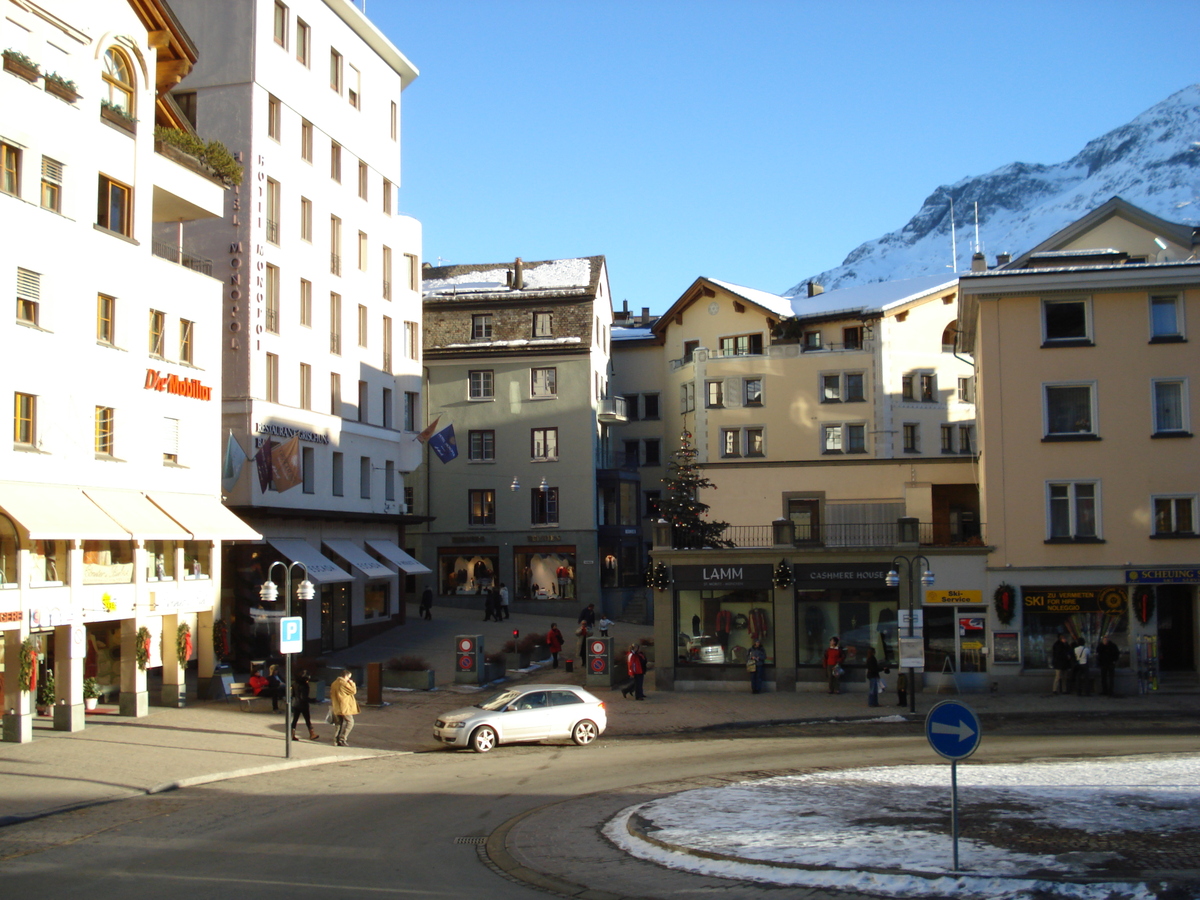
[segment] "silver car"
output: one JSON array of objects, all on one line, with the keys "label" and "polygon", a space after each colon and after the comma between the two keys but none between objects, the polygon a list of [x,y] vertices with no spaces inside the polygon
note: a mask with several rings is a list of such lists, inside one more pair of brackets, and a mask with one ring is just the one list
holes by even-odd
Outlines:
[{"label": "silver car", "polygon": [[479,753],[488,752],[499,744],[569,738],[581,746],[589,744],[605,731],[607,719],[604,702],[580,687],[557,684],[540,684],[505,690],[474,706],[458,709],[441,715],[436,721],[433,732],[437,741],[456,748],[469,747]]}]

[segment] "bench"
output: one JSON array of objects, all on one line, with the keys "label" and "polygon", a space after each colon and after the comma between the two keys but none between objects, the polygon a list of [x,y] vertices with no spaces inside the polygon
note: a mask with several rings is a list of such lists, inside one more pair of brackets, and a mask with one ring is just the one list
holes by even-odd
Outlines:
[{"label": "bench", "polygon": [[251,711],[254,707],[255,703],[259,701],[264,702],[269,702],[271,698],[265,695],[256,695],[252,692],[247,683],[235,683],[229,685],[231,696],[239,700],[242,711]]}]

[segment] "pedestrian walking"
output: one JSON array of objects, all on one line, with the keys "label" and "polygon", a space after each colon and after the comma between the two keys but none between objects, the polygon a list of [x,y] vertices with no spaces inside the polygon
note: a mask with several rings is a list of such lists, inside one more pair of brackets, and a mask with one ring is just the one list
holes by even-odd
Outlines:
[{"label": "pedestrian walking", "polygon": [[1101,694],[1110,697],[1115,696],[1115,671],[1120,655],[1120,651],[1116,644],[1112,641],[1109,635],[1104,635],[1097,647],[1095,655],[1100,674]]},{"label": "pedestrian walking", "polygon": [[563,635],[556,623],[552,623],[549,630],[546,635],[546,644],[552,655],[552,668],[559,668],[559,654],[564,646],[565,640]]},{"label": "pedestrian walking", "polygon": [[500,621],[499,606],[498,596],[494,587],[489,586],[483,590],[484,598],[484,610],[485,612],[484,621],[489,621],[491,620]]},{"label": "pedestrian walking", "polygon": [[1052,687],[1052,695],[1065,694],[1067,687],[1067,679],[1074,666],[1074,656],[1071,648],[1067,641],[1065,633],[1059,633],[1057,640],[1052,646],[1051,659],[1052,666],[1055,672]]},{"label": "pedestrian walking", "polygon": [[828,680],[828,693],[833,694],[841,693],[840,686],[840,679],[843,673],[842,663],[845,657],[845,653],[839,646],[840,642],[838,637],[834,636],[830,638],[829,646],[824,653],[823,663]]},{"label": "pedestrian walking", "polygon": [[601,617],[597,624],[599,629],[600,636],[605,637],[609,637],[609,630],[613,624],[613,623],[606,615]]},{"label": "pedestrian walking", "polygon": [[1083,639],[1079,637],[1074,648],[1075,665],[1074,672],[1077,692],[1077,696],[1083,696],[1086,688],[1089,695],[1091,694],[1090,676],[1089,669],[1090,651]]},{"label": "pedestrian walking", "polygon": [[331,709],[336,727],[335,744],[339,746],[348,746],[348,737],[354,726],[354,716],[358,714],[359,708],[356,699],[357,687],[353,679],[352,670],[346,669],[331,684]]},{"label": "pedestrian walking", "polygon": [[587,644],[587,640],[590,633],[587,621],[581,620],[575,632],[578,639],[578,657],[581,667],[586,665],[587,658],[586,654]]},{"label": "pedestrian walking", "polygon": [[879,707],[879,694],[881,689],[882,675],[885,670],[877,658],[876,650],[872,647],[868,649],[866,663],[866,675],[868,683],[868,707]]},{"label": "pedestrian walking", "polygon": [[630,680],[622,689],[623,698],[632,695],[634,699],[640,701],[645,699],[644,688],[644,678],[647,665],[647,659],[638,644],[631,644],[627,656],[627,670]]},{"label": "pedestrian walking", "polygon": [[500,583],[498,591],[498,616],[497,621],[500,621],[500,614],[504,620],[510,619],[509,602],[509,592],[505,583]]},{"label": "pedestrian walking", "polygon": [[307,670],[301,670],[293,679],[291,734],[292,740],[299,740],[296,730],[297,723],[302,715],[308,729],[310,740],[315,741],[319,740],[319,736],[312,727],[310,715],[310,677]]},{"label": "pedestrian walking", "polygon": [[431,610],[433,603],[433,592],[430,586],[427,585],[421,596],[419,611],[422,619],[427,620],[432,620]]},{"label": "pedestrian walking", "polygon": [[579,620],[586,623],[590,630],[595,627],[597,619],[594,604],[588,604],[580,613]]},{"label": "pedestrian walking", "polygon": [[750,674],[751,689],[753,694],[758,694],[763,692],[765,680],[766,654],[760,640],[755,640],[747,654],[747,669]]}]

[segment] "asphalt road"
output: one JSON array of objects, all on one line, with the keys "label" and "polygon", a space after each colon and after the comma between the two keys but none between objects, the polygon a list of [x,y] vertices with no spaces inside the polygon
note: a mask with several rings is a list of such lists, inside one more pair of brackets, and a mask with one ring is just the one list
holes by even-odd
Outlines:
[{"label": "asphalt road", "polygon": [[[658,793],[747,776],[828,768],[937,761],[921,735],[857,728],[819,735],[783,728],[645,739],[605,738],[584,749],[570,745],[502,747],[486,755],[440,750],[275,773],[114,803],[0,830],[0,880],[6,896],[120,898],[183,895],[190,898],[402,897],[411,900],[485,897],[489,900],[527,900],[548,894],[504,871],[513,861],[506,854],[481,852],[481,840],[504,832],[520,815],[555,803],[565,825],[597,825],[613,809]],[[990,761],[1200,751],[1197,733],[1051,734],[1003,733],[986,735],[975,761]],[[581,883],[629,897],[693,896],[702,891],[688,876],[629,859],[605,869],[600,861],[570,860],[560,847],[547,851],[545,871],[577,876]],[[784,897],[777,889],[733,884],[721,897]],[[826,897],[820,892],[790,891],[787,899]]]}]

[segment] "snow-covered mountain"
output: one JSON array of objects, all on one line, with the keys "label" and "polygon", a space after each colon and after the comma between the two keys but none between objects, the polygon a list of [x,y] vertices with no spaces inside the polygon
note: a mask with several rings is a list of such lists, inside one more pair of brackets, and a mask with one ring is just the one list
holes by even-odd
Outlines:
[{"label": "snow-covered mountain", "polygon": [[802,294],[811,280],[828,290],[860,284],[916,277],[949,271],[951,241],[951,202],[953,198],[959,271],[970,268],[977,201],[981,244],[991,265],[999,252],[1022,253],[1115,195],[1172,222],[1200,225],[1200,83],[1177,92],[1129,122],[1092,141],[1070,160],[1054,165],[1012,163],[984,175],[966,178],[952,185],[938,187],[904,228],[858,246],[839,266],[803,280],[784,295]]}]

